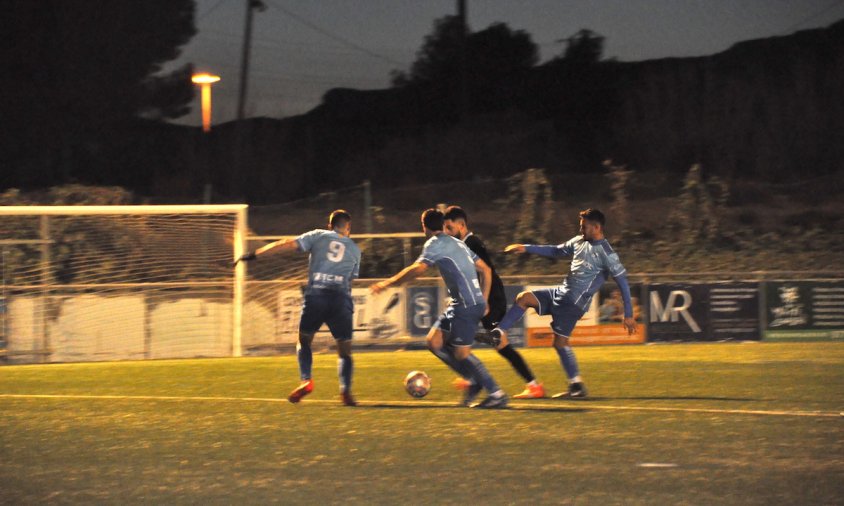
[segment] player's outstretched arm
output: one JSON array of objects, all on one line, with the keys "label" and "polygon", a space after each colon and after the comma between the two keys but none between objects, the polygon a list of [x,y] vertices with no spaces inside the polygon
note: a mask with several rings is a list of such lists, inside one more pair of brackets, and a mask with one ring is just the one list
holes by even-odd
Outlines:
[{"label": "player's outstretched arm", "polygon": [[526,253],[526,249],[524,244],[511,244],[504,248],[504,253],[517,254],[521,254]]},{"label": "player's outstretched arm", "polygon": [[377,295],[390,286],[407,282],[421,275],[428,267],[425,263],[419,262],[415,262],[392,277],[374,284],[370,286],[370,292]]},{"label": "player's outstretched arm", "polygon": [[235,260],[232,265],[234,268],[240,261],[248,261],[255,260],[260,255],[275,251],[291,251],[299,249],[298,242],[294,239],[284,239],[267,244],[256,250],[245,253]]},{"label": "player's outstretched arm", "polygon": [[285,239],[282,239],[265,245],[255,251],[256,256],[274,252],[288,252],[300,249],[299,248],[299,244],[295,238],[289,238]]},{"label": "player's outstretched arm", "polygon": [[248,252],[243,254],[234,261],[231,265],[232,267],[236,267],[237,266],[239,262],[255,260],[256,258],[256,253],[254,252]]},{"label": "player's outstretched arm", "polygon": [[528,254],[533,254],[541,256],[555,258],[572,256],[572,251],[565,245],[539,245],[517,244],[511,244],[506,247],[504,251],[505,253]]}]

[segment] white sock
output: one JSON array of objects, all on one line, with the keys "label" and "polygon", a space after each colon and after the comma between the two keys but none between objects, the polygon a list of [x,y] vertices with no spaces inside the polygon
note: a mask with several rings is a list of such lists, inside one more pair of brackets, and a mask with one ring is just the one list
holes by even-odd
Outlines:
[{"label": "white sock", "polygon": [[578,383],[582,382],[582,379],[580,375],[576,376],[570,380],[570,384]]}]

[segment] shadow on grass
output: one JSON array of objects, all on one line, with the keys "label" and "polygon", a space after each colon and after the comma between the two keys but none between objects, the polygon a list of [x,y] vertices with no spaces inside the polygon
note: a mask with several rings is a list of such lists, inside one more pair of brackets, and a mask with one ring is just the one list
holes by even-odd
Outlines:
[{"label": "shadow on grass", "polygon": [[457,409],[464,410],[471,409],[474,411],[489,411],[512,410],[526,411],[549,412],[565,412],[578,413],[590,411],[587,407],[582,408],[563,405],[556,407],[550,407],[546,405],[540,406],[531,406],[528,404],[511,404],[506,408],[498,410],[492,409],[488,410],[468,408],[457,404],[451,405],[413,404],[393,404],[387,402],[383,403],[373,403],[359,404],[356,408],[393,409]]},{"label": "shadow on grass", "polygon": [[738,402],[761,401],[766,399],[752,398],[739,398],[723,397],[701,396],[640,396],[618,397],[591,397],[575,400],[571,398],[570,402],[587,402],[604,401],[627,400],[674,400],[681,401],[698,400],[717,401]]}]

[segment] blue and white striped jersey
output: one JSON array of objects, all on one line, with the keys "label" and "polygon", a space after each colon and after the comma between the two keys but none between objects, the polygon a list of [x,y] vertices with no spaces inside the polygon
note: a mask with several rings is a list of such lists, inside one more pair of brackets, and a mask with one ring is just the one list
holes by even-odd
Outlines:
[{"label": "blue and white striped jersey", "polygon": [[421,253],[416,262],[437,267],[445,283],[451,298],[465,307],[477,305],[485,302],[474,263],[479,257],[466,246],[464,242],[444,233],[438,233],[427,240]]},{"label": "blue and white striped jersey", "polygon": [[[526,252],[549,257],[572,257],[570,272],[557,290],[571,302],[579,307],[584,311],[588,310],[593,296],[610,276],[621,282],[626,285],[626,271],[619,258],[606,239],[591,241],[586,240],[579,235],[564,243],[555,246],[551,245],[526,245]],[[622,289],[622,294],[625,299],[625,307],[629,303],[629,290]]]},{"label": "blue and white striped jersey", "polygon": [[353,240],[330,230],[316,229],[298,236],[296,240],[301,250],[310,253],[309,260],[309,280],[306,293],[311,293],[315,290],[332,290],[351,294],[351,281],[359,276],[359,272],[361,256],[360,250]]}]

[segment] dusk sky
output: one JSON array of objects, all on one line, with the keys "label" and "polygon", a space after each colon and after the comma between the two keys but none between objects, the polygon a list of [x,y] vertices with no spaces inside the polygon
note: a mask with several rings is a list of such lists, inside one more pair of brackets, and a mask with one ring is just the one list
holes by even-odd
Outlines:
[{"label": "dusk sky", "polygon": [[[456,13],[456,0],[264,0],[267,9],[254,15],[251,68],[246,115],[278,118],[304,113],[318,105],[323,94],[331,88],[379,89],[389,87],[391,70],[408,70],[425,36],[431,33],[436,18]],[[471,31],[481,30],[496,22],[505,22],[511,29],[527,31],[540,49],[542,63],[562,52],[565,46],[558,41],[585,27],[605,37],[605,57],[634,61],[667,57],[703,56],[722,52],[738,41],[790,34],[801,29],[824,27],[844,17],[844,0],[468,0],[468,21]],[[183,49],[182,56],[166,68],[192,61],[198,70],[219,74],[223,80],[213,87],[213,123],[221,123],[235,118],[246,0],[197,0],[197,35]],[[193,125],[201,123],[197,96],[192,112],[178,122]]]}]

